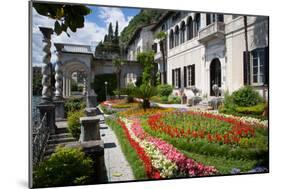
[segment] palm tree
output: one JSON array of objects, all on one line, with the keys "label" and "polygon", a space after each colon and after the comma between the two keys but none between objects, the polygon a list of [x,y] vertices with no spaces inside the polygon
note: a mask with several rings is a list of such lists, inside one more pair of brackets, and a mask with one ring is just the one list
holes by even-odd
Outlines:
[{"label": "palm tree", "polygon": [[165,84],[167,83],[166,72],[166,38],[167,34],[163,31],[159,32],[156,34],[156,38],[159,40],[161,55],[162,53],[163,67],[163,83]]},{"label": "palm tree", "polygon": [[243,16],[244,26],[245,43],[245,57],[246,73],[246,79],[247,77],[246,84],[249,85],[250,85],[250,71],[249,56],[248,41],[248,37],[247,33],[248,35],[247,28],[247,16]]},{"label": "palm tree", "polygon": [[117,58],[113,60],[113,65],[114,65],[116,69],[115,71],[117,79],[117,89],[120,90],[121,86],[121,81],[120,83],[121,77],[121,73],[122,67],[124,64],[124,62],[119,58]]}]

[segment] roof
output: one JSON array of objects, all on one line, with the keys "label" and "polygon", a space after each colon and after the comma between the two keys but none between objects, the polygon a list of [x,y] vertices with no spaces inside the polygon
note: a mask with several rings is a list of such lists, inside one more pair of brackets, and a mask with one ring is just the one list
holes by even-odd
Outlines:
[{"label": "roof", "polygon": [[60,43],[56,43],[54,44],[57,50],[61,50],[63,52],[80,53],[87,53],[91,54],[93,53],[91,49],[91,46],[89,45],[74,44]]}]

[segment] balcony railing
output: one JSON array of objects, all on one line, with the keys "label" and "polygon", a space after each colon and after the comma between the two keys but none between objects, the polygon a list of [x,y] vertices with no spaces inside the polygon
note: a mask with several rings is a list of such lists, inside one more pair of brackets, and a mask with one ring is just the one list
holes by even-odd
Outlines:
[{"label": "balcony railing", "polygon": [[198,41],[202,43],[205,43],[213,39],[219,38],[223,39],[224,38],[225,30],[225,24],[222,22],[215,22],[207,26],[199,31],[199,37]]}]

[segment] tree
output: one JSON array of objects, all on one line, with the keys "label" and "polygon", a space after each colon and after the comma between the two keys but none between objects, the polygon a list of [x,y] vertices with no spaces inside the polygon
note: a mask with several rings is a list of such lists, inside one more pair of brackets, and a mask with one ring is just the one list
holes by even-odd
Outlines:
[{"label": "tree", "polygon": [[148,84],[142,84],[140,87],[135,89],[135,96],[142,99],[142,106],[145,112],[146,110],[146,109],[150,108],[150,101],[151,97],[156,95],[157,93],[157,92],[156,88],[150,85],[151,84],[146,85]]},{"label": "tree", "polygon": [[112,23],[110,22],[108,30],[108,40],[111,41],[113,40],[113,32]]},{"label": "tree", "polygon": [[119,35],[118,26],[118,21],[116,21],[115,31],[115,35],[114,38],[115,44],[119,44],[119,40],[118,35]]},{"label": "tree", "polygon": [[56,20],[54,26],[54,30],[57,35],[59,35],[63,32],[64,32],[69,36],[70,36],[67,31],[69,27],[69,29],[73,32],[77,32],[75,31],[79,28],[83,28],[84,26],[84,17],[92,12],[88,7],[81,5],[60,4],[55,4],[37,3],[33,3],[33,6],[38,13],[39,14],[46,17]]},{"label": "tree", "polygon": [[117,89],[120,90],[121,86],[121,81],[120,83],[121,77],[121,73],[122,67],[124,64],[124,62],[119,58],[113,60],[113,65],[114,65],[116,69],[115,71],[117,79]]},{"label": "tree", "polygon": [[156,37],[159,41],[161,54],[162,54],[163,66],[163,84],[166,84],[167,83],[166,70],[166,44],[167,44],[166,39],[167,34],[163,31],[162,31],[158,33],[157,32]]},{"label": "tree", "polygon": [[141,64],[142,64],[144,68],[143,69],[142,79],[142,83],[146,85],[154,85],[154,84],[156,80],[155,66],[154,57],[154,52],[150,51],[146,52],[143,52],[138,54],[137,57],[137,61]]},{"label": "tree", "polygon": [[247,16],[243,16],[244,25],[244,29],[245,43],[245,62],[246,68],[243,69],[246,69],[246,78],[247,76],[246,82],[247,80],[246,84],[249,85],[250,85],[250,71],[249,56],[248,41],[247,23]]}]

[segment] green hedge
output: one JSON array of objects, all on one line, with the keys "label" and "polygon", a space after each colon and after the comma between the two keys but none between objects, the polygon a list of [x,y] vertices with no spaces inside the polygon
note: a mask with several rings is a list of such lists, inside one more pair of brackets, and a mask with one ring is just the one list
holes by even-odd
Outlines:
[{"label": "green hedge", "polygon": [[69,113],[67,118],[68,130],[74,138],[79,139],[81,131],[80,118],[84,116],[84,112],[82,111],[74,111],[76,112],[71,112]]},{"label": "green hedge", "polygon": [[50,157],[50,158],[40,163],[35,169],[33,175],[34,187],[50,187],[67,186],[74,185],[87,184],[91,182],[93,175],[93,166],[94,162],[81,151],[81,149],[74,148],[58,147],[54,153]]},{"label": "green hedge", "polygon": [[96,75],[94,80],[95,81],[91,83],[91,89],[92,87],[95,91],[97,95],[97,99],[100,103],[101,102],[106,100],[105,91],[105,81],[107,81],[107,95],[111,95],[110,96],[114,95],[114,92],[112,92],[116,89],[117,85],[117,79],[116,74],[104,74],[100,75]]}]

